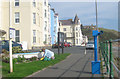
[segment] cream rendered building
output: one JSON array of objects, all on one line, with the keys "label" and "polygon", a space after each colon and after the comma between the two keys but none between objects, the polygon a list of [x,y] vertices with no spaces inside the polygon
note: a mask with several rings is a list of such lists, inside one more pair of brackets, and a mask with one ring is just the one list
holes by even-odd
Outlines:
[{"label": "cream rendered building", "polygon": [[[11,24],[10,28],[15,28],[15,38],[13,40],[19,43],[25,44],[27,48],[28,49],[32,49],[30,48],[37,47],[45,45],[43,43],[43,20],[44,16],[43,11],[43,7],[44,1],[42,0],[29,0],[25,2],[25,0],[10,0],[12,1],[11,6]],[[9,17],[10,11],[9,13],[10,9],[8,8],[10,8],[9,4],[11,3],[7,2],[6,2],[3,0],[2,3],[1,9],[2,13],[1,16],[2,22],[1,27],[2,25],[2,29],[6,31],[6,34],[3,36],[1,37],[4,38],[6,40],[10,39],[9,38],[9,24],[10,20],[9,19],[10,15]]]},{"label": "cream rendered building", "polygon": [[80,21],[77,15],[76,15],[73,22],[72,19],[64,20],[60,20],[59,24],[60,26],[59,25],[59,30],[60,32],[64,32],[65,36],[65,42],[70,42],[74,45],[77,46],[81,46],[83,42],[83,36],[81,30],[81,26]]},{"label": "cream rendered building", "polygon": [[45,46],[46,45],[50,45],[51,38],[50,33],[50,26],[51,28],[50,24],[51,26],[50,21],[50,6],[48,2],[48,0],[44,0],[44,29],[43,33],[44,37],[43,35],[44,41]]}]

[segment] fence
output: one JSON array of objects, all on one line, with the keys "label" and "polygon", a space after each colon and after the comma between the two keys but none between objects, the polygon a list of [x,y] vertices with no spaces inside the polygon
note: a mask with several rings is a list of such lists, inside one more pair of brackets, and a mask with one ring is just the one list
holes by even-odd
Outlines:
[{"label": "fence", "polygon": [[113,42],[120,42],[120,39],[116,39],[118,40],[111,40],[103,42],[100,43],[100,54],[103,60],[101,61],[104,62],[105,65],[104,65],[107,70],[106,69],[106,74],[108,74],[108,77],[111,79],[115,78],[115,73],[114,75],[115,72],[118,73],[118,76],[120,79],[119,74],[120,76],[120,71],[118,67],[120,67],[120,60],[116,63],[118,64],[116,64],[113,54],[113,46],[112,48]]}]

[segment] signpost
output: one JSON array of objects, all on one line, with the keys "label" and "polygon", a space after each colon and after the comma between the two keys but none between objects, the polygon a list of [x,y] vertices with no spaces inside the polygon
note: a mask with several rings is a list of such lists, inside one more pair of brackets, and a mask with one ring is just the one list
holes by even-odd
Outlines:
[{"label": "signpost", "polygon": [[13,28],[9,28],[9,47],[10,59],[10,72],[13,72],[13,67],[12,54],[12,39],[16,38],[15,37],[15,29]]}]

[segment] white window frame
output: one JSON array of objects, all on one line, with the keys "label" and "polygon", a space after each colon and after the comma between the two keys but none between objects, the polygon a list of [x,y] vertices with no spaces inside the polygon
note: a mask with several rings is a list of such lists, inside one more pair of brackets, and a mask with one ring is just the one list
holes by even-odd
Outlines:
[{"label": "white window frame", "polygon": [[63,31],[66,31],[66,28],[63,28]]},{"label": "white window frame", "polygon": [[33,24],[36,24],[36,13],[33,13]]},{"label": "white window frame", "polygon": [[47,15],[47,10],[45,8],[45,12],[44,16],[46,19]]},{"label": "white window frame", "polygon": [[46,32],[47,28],[47,21],[45,21],[45,27],[44,29]]},{"label": "white window frame", "polygon": [[[18,7],[19,5],[19,0],[15,0],[15,2],[14,6],[15,6]],[[16,3],[18,3],[18,5],[16,6]]]},{"label": "white window frame", "polygon": [[76,44],[78,44],[78,39],[76,39]]},{"label": "white window frame", "polygon": [[[20,23],[20,13],[19,12],[15,12],[15,20],[15,24],[19,24]],[[18,23],[16,20],[19,20]]]},{"label": "white window frame", "polygon": [[76,37],[78,37],[78,32],[76,32]]},{"label": "white window frame", "polygon": [[[18,42],[20,42],[20,30],[15,30],[15,41]],[[19,40],[17,41],[16,39],[19,38]],[[16,32],[18,31],[18,36]]]},{"label": "white window frame", "polygon": [[78,31],[78,27],[76,27],[76,31]]},{"label": "white window frame", "polygon": [[33,44],[37,43],[36,42],[36,30],[33,30]]},{"label": "white window frame", "polygon": [[32,5],[33,3],[33,7],[36,7],[36,1],[34,0],[33,1]]}]

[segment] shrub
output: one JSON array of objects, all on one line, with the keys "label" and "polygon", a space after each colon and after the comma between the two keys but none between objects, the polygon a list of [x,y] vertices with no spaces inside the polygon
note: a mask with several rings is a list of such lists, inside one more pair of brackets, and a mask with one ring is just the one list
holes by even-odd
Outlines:
[{"label": "shrub", "polygon": [[3,62],[8,63],[10,62],[10,58],[8,57],[6,57],[2,59]]},{"label": "shrub", "polygon": [[7,50],[3,49],[2,48],[2,53],[5,53],[3,54],[8,55],[9,53]]},{"label": "shrub", "polygon": [[37,57],[34,57],[30,58],[30,61],[33,61],[37,60]]},{"label": "shrub", "polygon": [[22,62],[22,58],[19,56],[18,55],[17,62]]},{"label": "shrub", "polygon": [[23,49],[19,46],[14,46],[16,47],[12,47],[12,52],[15,53],[25,53],[21,50]]},{"label": "shrub", "polygon": [[13,61],[14,65],[17,61],[17,58],[14,58]]}]

